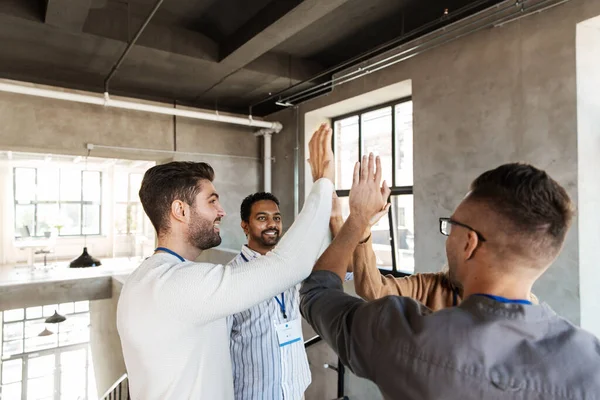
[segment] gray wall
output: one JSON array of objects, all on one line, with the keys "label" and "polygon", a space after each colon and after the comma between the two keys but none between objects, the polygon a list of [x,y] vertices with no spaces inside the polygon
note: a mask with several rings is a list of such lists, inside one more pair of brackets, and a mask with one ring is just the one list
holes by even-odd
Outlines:
[{"label": "gray wall", "polygon": [[[578,201],[577,168],[576,24],[600,14],[600,2],[596,0],[573,0],[566,4],[502,27],[482,31],[337,88],[331,93],[299,106],[302,140],[304,144],[304,131],[315,128],[303,126],[305,113],[402,81],[411,80],[414,106],[415,255],[417,272],[437,271],[445,263],[444,240],[438,233],[437,217],[449,215],[467,191],[469,183],[483,171],[511,161],[525,161],[545,169],[567,189],[574,201]],[[564,250],[552,268],[535,285],[534,290],[541,300],[549,303],[556,311],[576,324],[580,322],[579,274],[578,263],[578,225],[576,221],[568,236]],[[284,123],[285,128],[274,140],[277,158],[284,156],[290,149],[281,150],[278,142],[289,142],[295,131],[294,110],[290,109],[269,116]],[[278,172],[273,183],[279,195],[292,202],[292,168]],[[313,367],[313,385],[323,388],[306,399],[333,399],[325,381],[334,379]],[[302,144],[300,160],[307,158]],[[353,398],[372,398],[363,394]],[[301,171],[301,189],[305,185]]]},{"label": "gray wall", "polygon": [[[0,151],[12,150],[61,154],[86,155],[86,143],[110,146],[128,147],[170,151],[175,148],[181,152],[207,153],[206,157],[178,155],[174,158],[168,154],[94,149],[90,155],[100,157],[153,160],[161,163],[173,159],[203,161],[209,162],[214,168],[216,173],[215,185],[221,196],[221,200],[228,215],[222,225],[223,247],[239,248],[245,239],[239,225],[239,207],[243,198],[250,193],[259,190],[262,185],[261,178],[262,162],[260,158],[261,147],[260,138],[254,137],[252,129],[247,127],[181,118],[140,112],[107,108],[97,106],[4,93],[0,93]],[[252,157],[256,159],[214,156],[216,155]]]}]

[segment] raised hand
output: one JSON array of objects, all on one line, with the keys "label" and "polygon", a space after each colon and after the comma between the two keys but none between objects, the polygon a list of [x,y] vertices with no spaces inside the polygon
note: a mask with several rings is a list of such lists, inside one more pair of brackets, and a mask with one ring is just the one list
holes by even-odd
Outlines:
[{"label": "raised hand", "polygon": [[326,178],[334,182],[334,158],[331,146],[332,130],[326,123],[320,125],[319,129],[314,133],[309,143],[309,157],[308,161],[310,165],[313,179],[313,182],[321,178]]},{"label": "raised hand", "polygon": [[377,222],[386,213],[389,208],[387,201],[390,191],[386,183],[380,187],[382,172],[381,162],[379,157],[375,158],[372,152],[368,157],[363,155],[362,163],[357,162],[354,171],[353,184],[350,193],[350,214],[362,220],[370,226]]}]

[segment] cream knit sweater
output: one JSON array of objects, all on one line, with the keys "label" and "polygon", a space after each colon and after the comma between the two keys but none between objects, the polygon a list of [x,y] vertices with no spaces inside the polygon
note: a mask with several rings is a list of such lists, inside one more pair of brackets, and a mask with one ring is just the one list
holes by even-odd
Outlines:
[{"label": "cream knit sweater", "polygon": [[122,289],[117,312],[117,324],[128,374],[131,396],[133,400],[171,399],[233,400],[232,376],[229,350],[229,338],[225,317],[249,308],[272,297],[306,278],[312,270],[328,232],[333,185],[328,179],[321,179],[314,184],[301,213],[275,249],[265,256],[237,266],[228,266],[190,262],[181,262],[172,254],[158,253],[148,258],[133,272]]}]

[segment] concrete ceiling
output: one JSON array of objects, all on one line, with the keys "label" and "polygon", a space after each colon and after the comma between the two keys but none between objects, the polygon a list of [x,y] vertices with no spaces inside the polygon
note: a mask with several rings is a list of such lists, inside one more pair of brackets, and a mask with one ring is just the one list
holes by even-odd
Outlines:
[{"label": "concrete ceiling", "polygon": [[[250,105],[294,84],[303,83],[299,88],[305,88],[317,83],[309,80],[320,72],[363,53],[428,23],[437,23],[430,30],[447,23],[443,17],[445,8],[451,12],[469,4],[478,3],[473,12],[495,4],[498,0],[198,0],[164,0],[160,7],[110,82],[110,93],[128,96],[245,113]],[[102,93],[105,79],[154,6],[157,0],[0,0],[0,77],[93,91]],[[258,115],[274,111],[274,104],[270,103],[254,111]]]}]

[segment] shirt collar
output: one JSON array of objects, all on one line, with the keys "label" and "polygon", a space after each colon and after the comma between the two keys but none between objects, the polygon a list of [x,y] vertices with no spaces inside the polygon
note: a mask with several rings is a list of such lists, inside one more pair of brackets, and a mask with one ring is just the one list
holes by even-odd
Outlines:
[{"label": "shirt collar", "polygon": [[251,249],[246,245],[246,244],[242,246],[241,252],[248,260],[256,258],[261,256],[261,254]]}]

